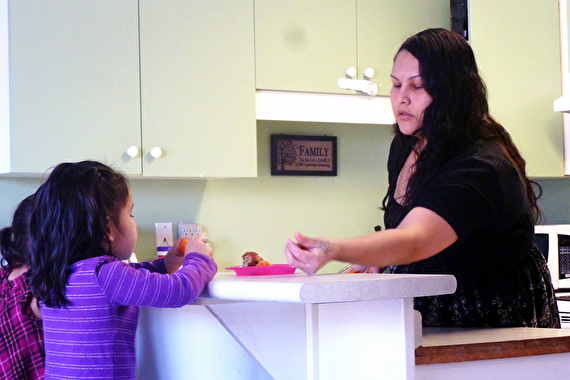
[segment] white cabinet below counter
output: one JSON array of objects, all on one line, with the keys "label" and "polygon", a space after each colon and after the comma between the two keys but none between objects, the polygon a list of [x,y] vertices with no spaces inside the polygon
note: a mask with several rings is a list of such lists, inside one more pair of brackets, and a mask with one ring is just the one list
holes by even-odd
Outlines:
[{"label": "white cabinet below counter", "polygon": [[[329,274],[308,276],[301,274],[274,276],[238,276],[228,273],[218,273],[197,303],[177,309],[142,308],[137,335],[137,379],[169,380],[184,379],[189,370],[202,371],[206,366],[217,373],[209,378],[240,379],[247,373],[257,379],[293,379],[297,380],[356,379],[376,378],[380,372],[387,378],[394,380],[414,379],[414,355],[420,323],[413,308],[413,296],[452,294],[456,288],[456,279],[450,275]],[[235,354],[228,354],[228,350],[235,350]],[[236,364],[236,357],[244,359]],[[201,345],[205,346],[203,352],[198,349]]]},{"label": "white cabinet below counter", "polygon": [[1,2],[0,83],[0,173],[14,175],[40,175],[60,162],[93,159],[106,163],[131,176],[208,178],[227,177],[253,177],[257,176],[255,98],[253,0],[237,0],[232,2],[200,0],[166,0],[156,4],[149,0],[109,1],[20,0]]}]

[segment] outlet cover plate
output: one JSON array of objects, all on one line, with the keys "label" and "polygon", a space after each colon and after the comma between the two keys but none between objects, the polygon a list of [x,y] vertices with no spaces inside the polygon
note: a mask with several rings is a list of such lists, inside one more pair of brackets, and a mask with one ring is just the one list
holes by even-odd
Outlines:
[{"label": "outlet cover plate", "polygon": [[172,246],[174,242],[173,233],[173,222],[162,222],[160,223],[155,223],[155,233],[156,245],[157,247],[162,246]]},{"label": "outlet cover plate", "polygon": [[179,222],[178,227],[178,236],[179,238],[184,236],[193,237],[200,236],[202,233],[202,229],[200,225],[200,224],[195,223],[191,222]]}]

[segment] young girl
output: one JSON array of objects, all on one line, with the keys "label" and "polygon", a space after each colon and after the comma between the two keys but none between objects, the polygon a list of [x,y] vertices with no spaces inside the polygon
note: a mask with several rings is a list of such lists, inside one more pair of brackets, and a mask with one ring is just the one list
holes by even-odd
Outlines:
[{"label": "young girl", "polygon": [[0,370],[2,374],[2,379],[12,380],[29,379],[44,379],[44,351],[43,334],[40,309],[23,275],[29,269],[29,226],[32,195],[22,201],[15,211],[11,227],[7,227],[0,230],[0,251],[2,255],[2,259],[0,274],[0,335]]},{"label": "young girl", "polygon": [[135,379],[135,335],[138,319],[138,306],[179,307],[194,301],[218,270],[212,258],[212,249],[200,238],[191,239],[186,245],[184,254],[179,253],[180,238],[165,257],[152,262],[127,264],[122,261],[131,257],[137,238],[136,224],[132,218],[133,203],[127,179],[104,164],[90,161],[75,163],[64,163],[57,166],[36,193],[31,216],[31,243],[32,251],[30,284],[35,295],[42,303],[46,357],[46,378],[110,378]]}]

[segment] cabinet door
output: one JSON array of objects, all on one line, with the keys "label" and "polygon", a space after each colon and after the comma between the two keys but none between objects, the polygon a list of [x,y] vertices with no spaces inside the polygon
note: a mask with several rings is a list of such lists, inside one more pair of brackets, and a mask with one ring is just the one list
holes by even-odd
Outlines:
[{"label": "cabinet door", "polygon": [[388,95],[391,87],[389,77],[395,52],[406,38],[428,27],[450,27],[450,9],[448,0],[431,0],[426,2],[414,0],[294,0],[288,1],[256,0],[256,85],[257,89],[335,93],[347,94],[355,92],[338,89],[337,79],[345,76],[345,71],[350,67],[357,67],[357,79],[363,79],[363,73],[368,67],[376,71],[372,81],[381,85],[379,89],[379,95]]},{"label": "cabinet door", "polygon": [[449,0],[431,0],[427,1],[407,0],[357,0],[358,69],[359,79],[362,79],[362,73],[368,68],[372,68],[375,74],[371,80],[379,85],[379,95],[389,95],[391,87],[390,75],[395,54],[405,39],[425,29],[438,27],[450,29],[450,5]]},{"label": "cabinet door", "polygon": [[314,92],[347,93],[346,90],[338,89],[337,79],[345,76],[345,71],[350,67],[356,67],[356,5],[355,0],[255,0],[256,85],[258,89]]},{"label": "cabinet door", "polygon": [[130,145],[140,146],[140,95],[138,61],[138,34],[137,1],[93,0],[19,0],[9,2],[9,85],[0,90],[9,93],[10,122],[1,125],[4,136],[10,135],[9,152],[2,152],[2,171],[16,173],[42,173],[59,162],[94,159],[102,161],[128,173],[141,173],[141,157],[132,159],[124,153]]},{"label": "cabinet door", "polygon": [[[140,29],[143,151],[143,175],[169,177],[249,177],[257,175],[257,152],[256,135],[253,0],[166,0],[160,1],[140,0]],[[148,154],[153,147],[160,147],[164,154],[158,158],[153,158]]]},{"label": "cabinet door", "polygon": [[558,0],[546,0],[538,2],[533,0],[477,0],[469,3],[469,17],[470,39],[481,74],[486,83],[491,114],[508,130],[527,163],[527,172],[530,176],[543,177],[563,176],[563,151],[562,118],[560,114],[553,112],[553,101],[561,95],[561,81],[558,15]]}]

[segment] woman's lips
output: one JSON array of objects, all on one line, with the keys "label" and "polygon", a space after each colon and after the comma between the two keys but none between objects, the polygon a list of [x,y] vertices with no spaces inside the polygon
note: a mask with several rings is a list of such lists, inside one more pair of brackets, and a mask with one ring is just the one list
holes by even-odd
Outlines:
[{"label": "woman's lips", "polygon": [[410,114],[405,112],[399,112],[398,115],[398,120],[405,121],[407,121],[413,118],[413,115]]}]

